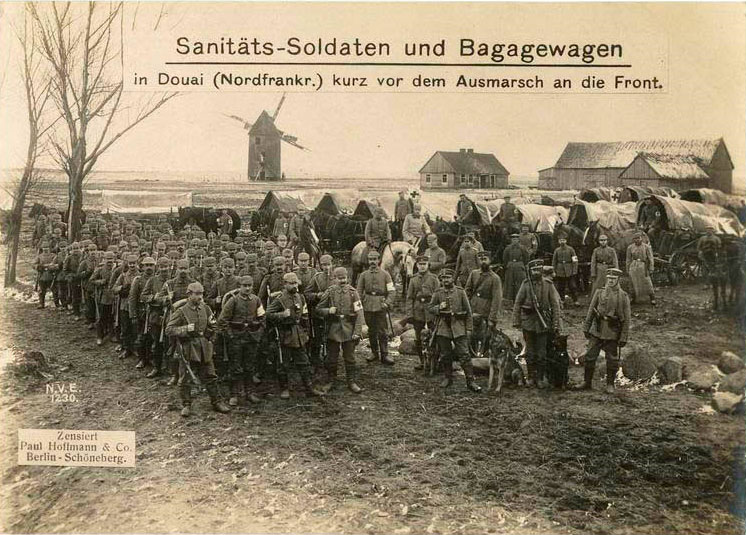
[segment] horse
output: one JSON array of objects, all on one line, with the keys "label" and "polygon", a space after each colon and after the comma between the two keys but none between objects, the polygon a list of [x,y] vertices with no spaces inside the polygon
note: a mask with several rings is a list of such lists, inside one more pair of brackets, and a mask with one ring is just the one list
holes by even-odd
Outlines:
[{"label": "horse", "polygon": [[[217,233],[219,225],[218,220],[220,215],[219,211],[212,208],[198,207],[178,207],[178,220],[172,225],[175,231],[179,231],[187,224],[191,225],[195,224],[206,233],[213,232]],[[231,238],[235,239],[238,231],[241,227],[241,220],[236,211],[232,209],[225,209],[234,222],[230,234]]]},{"label": "horse", "polygon": [[303,217],[302,220],[299,236],[299,241],[294,245],[293,252],[296,259],[300,252],[307,252],[311,258],[311,265],[318,265],[321,254],[320,242],[313,223],[308,217]]},{"label": "horse", "polygon": [[726,292],[726,288],[728,280],[728,264],[727,259],[723,251],[719,249],[712,249],[707,251],[703,251],[700,257],[706,278],[712,286],[713,292],[713,310],[717,311],[719,308],[719,301],[722,300],[723,309],[727,307]]},{"label": "horse", "polygon": [[742,239],[726,239],[723,245],[727,267],[727,277],[730,290],[728,297],[728,302],[736,310],[742,310],[744,297],[744,288],[746,285],[746,272],[744,267],[746,255],[746,245]]},{"label": "horse", "polygon": [[[407,242],[400,241],[388,242],[382,247],[380,262],[380,267],[389,273],[393,281],[398,273],[401,278],[406,292],[407,281],[413,275],[416,262],[416,247]],[[367,266],[363,264],[364,255],[367,245],[365,241],[361,241],[351,251],[352,278],[355,282],[358,276]]]}]

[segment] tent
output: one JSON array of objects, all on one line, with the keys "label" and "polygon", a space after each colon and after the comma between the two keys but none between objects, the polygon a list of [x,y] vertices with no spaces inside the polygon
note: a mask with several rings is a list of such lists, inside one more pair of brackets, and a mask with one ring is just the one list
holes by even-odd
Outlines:
[{"label": "tent", "polygon": [[681,193],[681,200],[710,204],[714,204],[728,209],[734,211],[738,211],[743,198],[733,195],[729,195],[719,190],[708,188],[700,188],[687,190]]},{"label": "tent", "polygon": [[358,203],[353,215],[354,218],[363,220],[367,220],[375,216],[375,212],[378,208],[382,208],[377,204],[367,200],[361,199]]},{"label": "tent", "polygon": [[667,230],[691,230],[697,233],[705,233],[708,226],[714,226],[717,234],[725,234],[733,236],[744,236],[744,228],[733,212],[716,205],[699,203],[655,195],[651,195],[636,204],[636,219],[642,227],[646,227],[651,214],[649,208],[651,204],[657,208],[655,216],[659,217],[663,216],[664,226]]},{"label": "tent", "polygon": [[676,191],[669,187],[628,186],[626,186],[620,191],[618,201],[620,203],[633,202],[637,202],[650,195],[662,196],[665,197],[678,198],[679,195]]},{"label": "tent", "polygon": [[320,211],[332,216],[351,212],[350,208],[344,204],[344,202],[339,194],[326,192],[322,197],[315,209],[316,211]]},{"label": "tent", "polygon": [[615,190],[607,187],[599,187],[597,188],[593,188],[585,189],[581,191],[578,198],[583,201],[587,202],[610,201],[614,199]]},{"label": "tent", "polygon": [[555,226],[559,223],[566,223],[568,218],[568,209],[561,206],[551,206],[536,204],[521,204],[516,206],[521,224],[528,224],[530,232],[539,233],[549,233],[553,232]]},{"label": "tent", "polygon": [[307,208],[301,199],[286,194],[282,194],[274,191],[269,191],[263,201],[258,210],[271,212],[282,211],[288,212],[291,211],[306,210]]},{"label": "tent", "polygon": [[101,209],[103,213],[133,213],[148,214],[167,213],[180,207],[189,207],[193,205],[193,197],[191,192],[183,193],[177,193],[170,191],[133,191],[111,190],[101,190]]}]

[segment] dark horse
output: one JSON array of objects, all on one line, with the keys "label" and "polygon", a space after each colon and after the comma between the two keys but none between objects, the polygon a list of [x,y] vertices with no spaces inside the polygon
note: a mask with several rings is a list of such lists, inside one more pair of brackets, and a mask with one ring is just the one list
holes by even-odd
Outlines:
[{"label": "dark horse", "polygon": [[[187,224],[196,225],[206,233],[212,232],[217,233],[219,226],[219,219],[221,211],[213,208],[193,207],[180,207],[178,210],[178,219],[173,225],[175,231],[179,231]],[[235,239],[238,231],[241,227],[241,220],[236,211],[232,209],[225,209],[233,221],[233,226],[230,234],[232,239]]]}]

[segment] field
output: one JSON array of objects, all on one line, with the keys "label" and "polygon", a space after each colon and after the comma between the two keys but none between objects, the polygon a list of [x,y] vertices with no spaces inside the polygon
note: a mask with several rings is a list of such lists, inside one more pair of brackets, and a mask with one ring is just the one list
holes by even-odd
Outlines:
[{"label": "field", "polygon": [[[53,382],[76,382],[82,393],[76,403],[52,403],[44,391],[44,381],[2,372],[0,460],[0,529],[5,532],[114,532],[495,533],[672,533],[743,534],[745,504],[744,414],[726,415],[708,411],[711,395],[692,391],[682,384],[670,387],[650,383],[620,387],[615,395],[602,394],[600,377],[593,392],[541,391],[510,386],[502,395],[468,393],[460,377],[447,393],[441,390],[437,380],[414,371],[415,357],[395,354],[395,367],[364,363],[367,348],[359,347],[361,396],[338,389],[322,403],[294,391],[291,401],[281,401],[271,388],[264,403],[221,415],[211,412],[203,394],[195,403],[196,415],[187,421],[179,416],[176,390],[144,378],[132,360],[117,360],[111,344],[100,349],[84,326],[53,310],[36,310],[22,290],[0,296],[0,363],[4,366],[24,351],[39,350],[52,360]],[[715,364],[724,349],[743,355],[746,348],[742,318],[710,312],[710,290],[700,283],[659,289],[659,306],[635,305],[628,352],[646,353],[660,361],[669,356],[681,356],[688,372]],[[17,428],[135,430],[137,443],[137,468],[70,468],[17,466]],[[580,307],[566,309],[572,356],[582,353],[584,342],[580,327],[589,298],[583,297]],[[222,187],[199,189],[219,198],[236,194]],[[504,313],[500,325],[511,337],[520,338]],[[29,281],[29,252],[25,250],[21,276]],[[571,379],[579,382],[583,368],[572,366]]]}]

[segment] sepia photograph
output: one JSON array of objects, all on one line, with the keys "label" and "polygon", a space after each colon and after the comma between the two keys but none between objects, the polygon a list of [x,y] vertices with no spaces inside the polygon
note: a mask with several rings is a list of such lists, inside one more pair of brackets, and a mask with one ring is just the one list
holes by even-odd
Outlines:
[{"label": "sepia photograph", "polygon": [[0,1],[0,255],[4,261],[0,301],[0,533],[474,534],[743,534],[746,524],[746,5],[740,2],[189,2],[89,1]]}]

